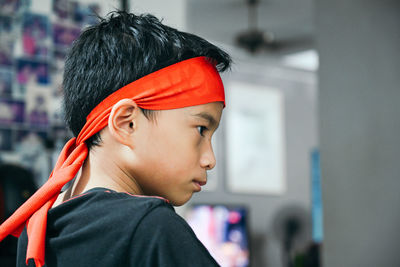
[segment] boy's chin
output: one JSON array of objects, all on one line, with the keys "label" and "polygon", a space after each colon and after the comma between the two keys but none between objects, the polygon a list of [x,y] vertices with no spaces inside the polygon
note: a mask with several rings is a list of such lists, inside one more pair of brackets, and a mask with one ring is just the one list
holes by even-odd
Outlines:
[{"label": "boy's chin", "polygon": [[170,204],[177,207],[181,206],[185,204],[191,199],[192,195],[189,196],[189,197],[177,199],[169,199]]}]

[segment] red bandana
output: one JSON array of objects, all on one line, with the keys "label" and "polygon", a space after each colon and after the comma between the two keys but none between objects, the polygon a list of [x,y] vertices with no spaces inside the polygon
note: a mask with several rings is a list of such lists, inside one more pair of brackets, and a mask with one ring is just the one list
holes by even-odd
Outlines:
[{"label": "red bandana", "polygon": [[45,243],[47,216],[48,210],[52,207],[62,188],[66,183],[73,179],[83,164],[88,154],[88,150],[85,141],[107,126],[110,112],[112,108],[119,100],[127,98],[134,100],[140,108],[154,110],[164,110],[204,104],[219,101],[225,103],[224,88],[220,77],[214,65],[204,57],[197,57],[174,64],[150,74],[123,87],[110,95],[94,108],[88,116],[85,124],[77,138],[70,139],[62,150],[52,173],[46,183],[11,216],[0,226],[0,241],[10,234],[19,237],[25,225],[27,226],[28,244],[26,261],[33,258],[37,267],[43,266],[45,257]]}]

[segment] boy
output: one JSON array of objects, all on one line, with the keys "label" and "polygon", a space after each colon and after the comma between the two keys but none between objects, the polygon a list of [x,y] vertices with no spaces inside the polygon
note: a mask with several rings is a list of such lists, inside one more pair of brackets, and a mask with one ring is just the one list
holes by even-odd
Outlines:
[{"label": "boy", "polygon": [[[211,137],[218,126],[225,102],[223,86],[217,70],[222,71],[229,67],[231,60],[226,53],[199,37],[167,27],[151,15],[137,16],[123,12],[113,12],[110,17],[83,32],[73,46],[66,60],[63,86],[65,94],[64,103],[66,122],[76,137],[66,144],[47,183],[8,220],[0,228],[0,240],[9,234],[19,235],[24,230],[19,240],[17,266],[25,266],[25,261],[32,266],[137,266],[213,266],[217,264],[184,221],[174,211],[171,205],[182,205],[206,183],[206,171],[214,167],[215,159],[211,144]],[[62,187],[80,171],[73,183],[65,192],[59,194]]]}]

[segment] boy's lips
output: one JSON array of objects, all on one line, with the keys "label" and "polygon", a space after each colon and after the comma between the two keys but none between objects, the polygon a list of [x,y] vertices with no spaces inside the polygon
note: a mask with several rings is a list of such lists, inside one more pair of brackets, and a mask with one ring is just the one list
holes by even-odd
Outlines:
[{"label": "boy's lips", "polygon": [[201,186],[204,186],[207,182],[207,180],[193,180],[194,185],[195,183],[196,190],[194,190],[198,192],[201,191]]},{"label": "boy's lips", "polygon": [[207,181],[197,181],[195,180],[196,183],[200,184],[200,186],[202,186],[206,185]]}]

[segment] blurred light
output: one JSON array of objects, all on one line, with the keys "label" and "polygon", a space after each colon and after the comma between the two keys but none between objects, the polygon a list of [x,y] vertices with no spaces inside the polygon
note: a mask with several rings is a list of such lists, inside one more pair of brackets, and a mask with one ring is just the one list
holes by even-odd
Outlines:
[{"label": "blurred light", "polygon": [[316,50],[308,50],[291,54],[290,54],[282,58],[284,64],[291,67],[298,68],[311,71],[315,71],[318,69],[319,65],[319,58],[318,54]]}]

